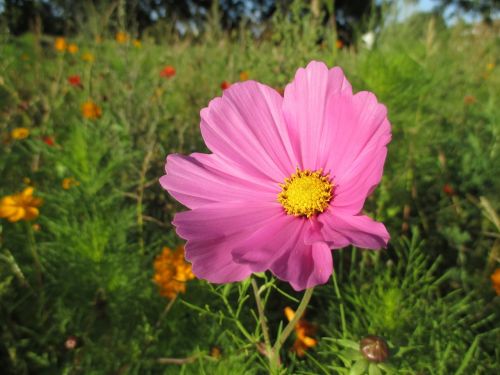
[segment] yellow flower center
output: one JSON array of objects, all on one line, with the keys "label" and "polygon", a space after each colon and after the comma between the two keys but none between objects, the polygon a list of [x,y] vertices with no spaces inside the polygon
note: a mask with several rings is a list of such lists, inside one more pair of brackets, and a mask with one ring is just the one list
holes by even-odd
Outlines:
[{"label": "yellow flower center", "polygon": [[289,177],[285,179],[285,183],[280,185],[282,189],[278,196],[278,200],[282,205],[288,215],[299,216],[305,216],[308,218],[316,214],[322,213],[327,207],[333,196],[333,185],[330,180],[330,175],[322,175],[322,169],[315,171],[311,171],[307,169],[302,171],[297,168],[296,172]]}]

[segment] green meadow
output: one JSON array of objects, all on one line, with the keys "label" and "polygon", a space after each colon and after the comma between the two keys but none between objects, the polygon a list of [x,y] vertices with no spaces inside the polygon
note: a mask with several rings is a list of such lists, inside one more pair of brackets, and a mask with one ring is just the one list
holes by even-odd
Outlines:
[{"label": "green meadow", "polygon": [[[499,29],[458,22],[448,26],[439,18],[421,14],[402,21],[388,22],[377,31],[374,45],[368,49],[358,34],[351,44],[339,45],[333,28],[295,10],[289,17],[274,15],[266,32],[258,37],[245,25],[232,32],[221,30],[214,21],[200,36],[180,36],[170,24],[139,36],[124,28],[121,40],[114,34],[120,30],[89,24],[77,34],[64,36],[66,47],[74,42],[78,48],[57,50],[56,37],[42,34],[0,35],[0,199],[32,189],[33,197],[40,198],[37,216],[28,221],[0,219],[0,370],[1,374],[266,374],[271,370],[261,347],[264,340],[250,281],[219,286],[197,279],[186,281],[185,292],[172,299],[160,294],[153,265],[165,246],[173,250],[183,244],[171,224],[174,213],[186,210],[158,185],[168,153],[208,152],[199,131],[200,110],[223,91],[220,85],[250,78],[282,90],[293,78],[296,70],[312,60],[324,61],[329,67],[341,66],[356,91],[370,90],[387,106],[393,134],[381,183],[368,200],[363,211],[386,225],[391,237],[387,250],[369,251],[350,247],[334,252],[335,278],[315,290],[304,318],[313,327],[307,334],[316,341],[302,356],[292,350],[298,333],[294,331],[280,350],[282,374],[495,374],[500,372],[500,302],[492,277],[500,265],[500,59]],[[302,295],[268,273],[253,277],[261,289],[270,333],[273,339],[288,321],[283,310],[288,306],[295,310]],[[365,361],[358,350],[360,340],[367,335],[382,336],[389,348],[389,357],[382,362]],[[67,80],[79,75],[79,84]],[[497,290],[500,294],[500,277],[497,273]]]}]

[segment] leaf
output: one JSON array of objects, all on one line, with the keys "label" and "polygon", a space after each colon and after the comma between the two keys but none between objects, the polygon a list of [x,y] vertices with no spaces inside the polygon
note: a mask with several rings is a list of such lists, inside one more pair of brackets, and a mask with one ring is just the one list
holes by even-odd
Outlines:
[{"label": "leaf", "polygon": [[377,364],[373,363],[370,363],[369,368],[369,372],[368,370],[369,375],[382,375],[382,374]]},{"label": "leaf", "polygon": [[365,359],[360,359],[354,364],[349,373],[349,375],[360,375],[364,374],[368,367],[369,362]]}]

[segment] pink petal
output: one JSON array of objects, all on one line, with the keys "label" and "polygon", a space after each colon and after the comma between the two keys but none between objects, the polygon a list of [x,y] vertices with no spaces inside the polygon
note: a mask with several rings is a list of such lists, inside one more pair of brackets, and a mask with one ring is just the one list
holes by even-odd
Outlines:
[{"label": "pink petal", "polygon": [[319,216],[319,220],[323,225],[322,232],[329,245],[334,248],[339,248],[347,246],[351,244],[360,248],[379,249],[387,246],[390,236],[383,224],[375,221],[364,215],[351,215],[340,212],[336,212],[335,209],[330,209]]},{"label": "pink petal", "polygon": [[262,272],[268,269],[275,260],[285,252],[293,248],[295,243],[301,240],[302,232],[307,223],[306,220],[283,214],[282,216],[256,231],[244,242],[235,247],[232,252],[234,260],[240,263],[250,265],[253,272]]},{"label": "pink petal", "polygon": [[175,217],[173,223],[179,236],[187,240],[186,248],[186,259],[192,263],[194,274],[211,282],[220,283],[230,282],[245,279],[251,272],[250,266],[235,262],[231,253],[233,249],[243,243],[257,231],[275,221],[283,215],[282,207],[277,203],[243,202],[229,202],[227,203],[216,203],[203,206],[190,211],[178,213]]},{"label": "pink petal", "polygon": [[386,107],[378,103],[375,95],[369,92],[361,92],[353,96],[347,95],[334,95],[329,97],[325,118],[329,126],[325,128],[324,137],[318,149],[320,157],[319,165],[337,178],[341,178],[351,167],[354,162],[363,154],[370,152],[377,154],[380,148],[385,147],[391,138],[390,124],[387,119]]},{"label": "pink petal", "polygon": [[253,175],[265,177],[276,182],[281,182],[293,172],[297,163],[283,117],[281,109],[283,98],[273,89],[254,81],[247,81],[233,85],[224,91],[222,98],[216,98],[211,101],[208,107],[201,110],[201,129],[203,137],[209,149],[226,160],[230,160]]},{"label": "pink petal", "polygon": [[325,115],[328,97],[335,94],[352,94],[352,88],[339,67],[329,70],[323,62],[312,61],[306,68],[302,68],[297,71],[293,82],[286,86],[283,104],[283,111],[292,139],[297,139],[301,141],[294,144],[296,154],[300,156],[300,168],[317,169],[318,157],[318,148],[323,138],[324,128],[331,125],[326,122]]},{"label": "pink petal", "polygon": [[318,285],[326,283],[333,270],[333,261],[331,251],[328,245],[324,242],[316,242],[311,245],[307,245],[302,241],[296,241],[294,246],[275,261],[271,267],[271,271],[280,279],[289,282],[294,290],[298,291]]},{"label": "pink petal", "polygon": [[215,155],[195,154],[188,156],[175,154],[167,156],[166,175],[160,178],[160,183],[173,197],[186,206],[192,209],[208,204],[216,202],[239,201],[265,201],[274,202],[279,191],[279,185],[274,185],[247,174],[231,165]]},{"label": "pink petal", "polygon": [[350,167],[342,176],[335,180],[335,184],[334,197],[331,203],[332,209],[337,212],[340,208],[344,212],[353,215],[360,214],[367,196],[369,196],[379,183],[382,177],[384,164],[387,153],[387,147],[378,147],[376,152],[368,150],[356,159]]}]

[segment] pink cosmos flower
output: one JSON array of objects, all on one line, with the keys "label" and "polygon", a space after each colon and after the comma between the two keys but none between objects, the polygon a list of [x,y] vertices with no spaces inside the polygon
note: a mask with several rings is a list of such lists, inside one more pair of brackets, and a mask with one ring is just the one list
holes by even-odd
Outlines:
[{"label": "pink cosmos flower", "polygon": [[328,70],[324,63],[314,61],[297,71],[294,81],[286,86],[284,97],[270,87],[254,81],[235,83],[201,111],[201,133],[212,154],[195,153],[188,156],[176,154],[167,156],[166,173],[160,180],[161,186],[190,210],[176,214],[173,223],[179,236],[187,240],[186,255],[196,276],[215,283],[233,282],[245,279],[252,273],[269,270],[280,279],[288,281],[296,291],[327,282],[333,270],[332,250],[352,244],[362,248],[378,249],[387,245],[389,235],[384,225],[361,213],[366,198],[380,181],[391,135],[386,109],[371,92],[352,93],[352,88],[339,67]]}]

